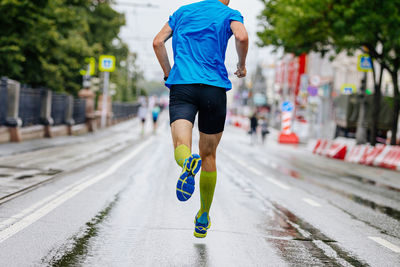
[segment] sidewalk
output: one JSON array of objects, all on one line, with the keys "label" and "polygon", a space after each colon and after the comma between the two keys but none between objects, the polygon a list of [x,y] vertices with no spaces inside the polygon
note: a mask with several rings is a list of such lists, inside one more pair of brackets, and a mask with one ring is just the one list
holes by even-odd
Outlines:
[{"label": "sidewalk", "polygon": [[62,146],[86,142],[88,138],[100,138],[111,134],[120,128],[124,128],[128,124],[133,122],[138,125],[140,121],[136,118],[112,126],[105,129],[100,129],[92,133],[88,133],[76,136],[62,136],[51,138],[43,138],[30,140],[19,143],[6,143],[0,144],[0,157],[18,154],[33,151],[54,147]]}]

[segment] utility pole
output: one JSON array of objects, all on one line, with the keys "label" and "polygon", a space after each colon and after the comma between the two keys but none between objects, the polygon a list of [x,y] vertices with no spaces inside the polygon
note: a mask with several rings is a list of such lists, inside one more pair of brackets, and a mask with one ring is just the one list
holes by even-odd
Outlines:
[{"label": "utility pole", "polygon": [[[356,140],[357,144],[363,144],[367,143],[367,130],[365,118],[366,110],[366,96],[367,78],[367,74],[372,68],[372,62],[368,54],[364,54],[359,56],[357,67],[359,71],[363,71],[364,73],[363,78],[361,84],[361,91],[359,96],[359,100],[360,106],[358,119],[357,123]],[[362,49],[364,53],[369,53],[368,48],[364,47]]]},{"label": "utility pole", "polygon": [[360,105],[359,114],[357,124],[356,138],[357,144],[363,144],[367,143],[367,128],[365,124],[366,101],[366,92],[367,76],[367,72],[365,72],[363,78],[361,82],[361,91],[359,97],[360,102],[359,100]]}]

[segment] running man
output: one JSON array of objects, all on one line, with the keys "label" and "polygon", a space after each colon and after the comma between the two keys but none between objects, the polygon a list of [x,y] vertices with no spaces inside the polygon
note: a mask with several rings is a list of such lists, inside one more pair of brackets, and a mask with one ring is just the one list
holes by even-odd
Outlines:
[{"label": "running man", "polygon": [[[205,237],[211,224],[209,214],[217,178],[216,159],[216,150],[223,133],[226,115],[226,91],[230,90],[232,86],[224,63],[227,45],[231,36],[235,35],[238,60],[236,75],[240,78],[245,77],[247,73],[245,64],[248,48],[248,35],[243,23],[243,17],[239,12],[228,7],[230,0],[207,0],[183,6],[174,13],[155,38],[153,44],[156,55],[164,73],[166,84],[170,89],[170,116],[171,130],[175,152],[175,159],[178,165],[182,167],[182,171],[179,177],[176,190],[177,196],[180,201],[185,201],[189,199],[194,191],[195,182],[194,178],[201,166],[200,181],[200,208],[195,217],[195,227],[194,236],[200,238]],[[192,137],[192,130],[197,112],[200,135],[199,146],[200,155],[191,153]],[[172,70],[164,43],[171,37],[173,37],[172,43],[174,55],[174,65]]]}]

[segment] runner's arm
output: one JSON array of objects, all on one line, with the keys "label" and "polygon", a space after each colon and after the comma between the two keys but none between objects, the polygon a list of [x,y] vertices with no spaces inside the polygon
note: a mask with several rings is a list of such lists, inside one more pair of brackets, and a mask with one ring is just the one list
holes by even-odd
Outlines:
[{"label": "runner's arm", "polygon": [[244,26],[241,22],[237,21],[232,21],[231,24],[231,28],[236,40],[236,48],[238,55],[239,61],[237,65],[238,69],[234,74],[238,76],[236,77],[242,78],[246,76],[247,75],[246,64],[246,60],[248,49],[248,34]]},{"label": "runner's arm", "polygon": [[164,77],[168,77],[171,70],[171,66],[169,60],[167,51],[165,46],[165,42],[172,36],[172,30],[168,23],[166,23],[159,33],[156,36],[153,41],[153,47],[158,60],[164,73]]}]

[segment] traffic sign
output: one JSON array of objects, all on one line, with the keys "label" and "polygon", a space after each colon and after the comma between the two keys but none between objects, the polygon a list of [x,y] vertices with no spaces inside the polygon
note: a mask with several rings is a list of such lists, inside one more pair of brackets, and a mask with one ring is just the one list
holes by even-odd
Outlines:
[{"label": "traffic sign", "polygon": [[352,84],[343,84],[341,88],[341,90],[342,94],[349,95],[357,92],[357,88],[356,85]]},{"label": "traffic sign", "polygon": [[91,58],[85,58],[85,63],[87,63],[87,69],[85,70],[81,70],[80,73],[82,76],[86,76],[87,75],[91,76],[95,75],[96,59],[93,57],[89,57]]},{"label": "traffic sign", "polygon": [[282,111],[285,112],[289,112],[293,110],[294,108],[293,104],[290,101],[286,101],[282,103]]},{"label": "traffic sign", "polygon": [[103,72],[114,72],[115,70],[115,61],[116,61],[114,56],[108,55],[101,55],[99,61],[99,70]]},{"label": "traffic sign", "polygon": [[362,54],[358,56],[358,61],[357,68],[359,71],[366,72],[370,71],[372,68],[372,61],[371,57],[367,54]]}]

